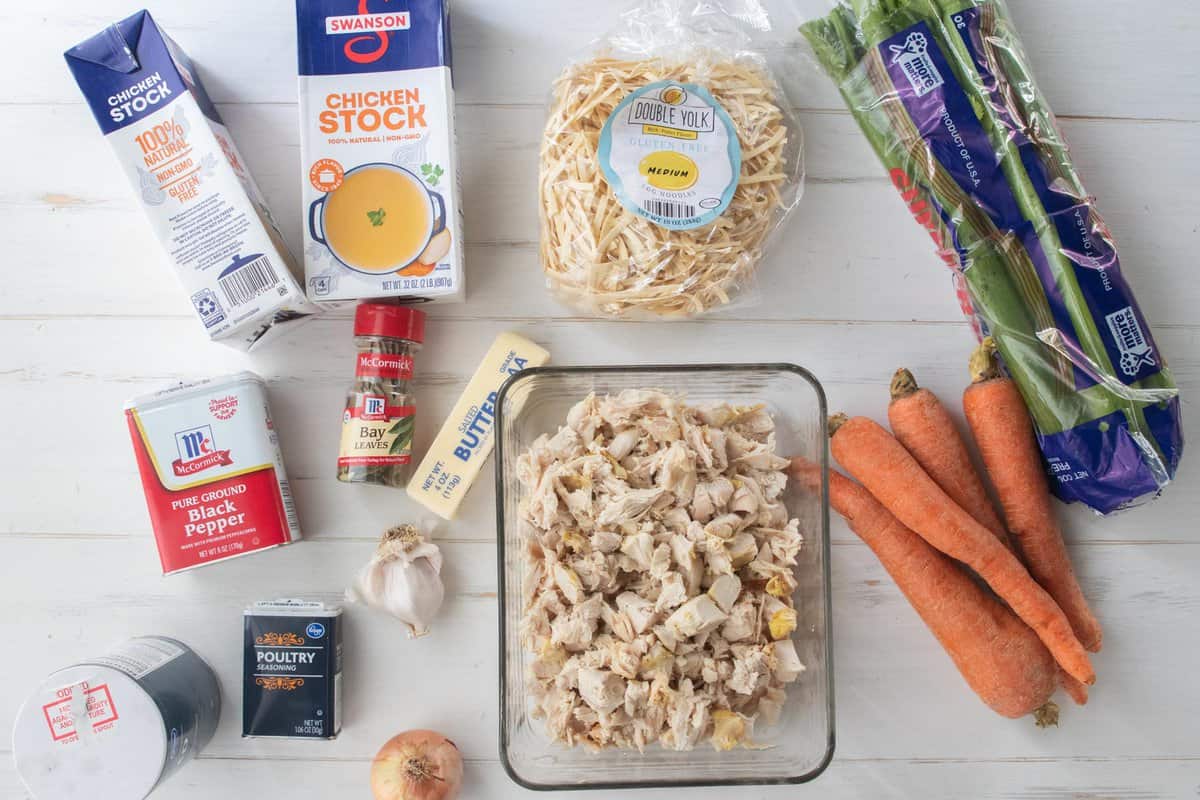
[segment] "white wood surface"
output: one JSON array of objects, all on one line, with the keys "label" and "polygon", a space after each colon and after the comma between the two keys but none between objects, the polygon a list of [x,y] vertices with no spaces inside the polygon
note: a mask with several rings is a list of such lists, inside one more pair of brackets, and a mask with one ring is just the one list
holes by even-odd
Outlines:
[{"label": "white wood surface", "polygon": [[[25,693],[45,674],[135,633],[166,633],[187,640],[215,664],[228,695],[220,733],[204,754],[154,796],[166,800],[286,796],[293,800],[369,797],[364,776],[375,749],[391,734],[407,727],[438,727],[459,741],[469,762],[465,798],[529,797],[505,777],[497,758],[495,535],[490,465],[457,520],[444,528],[449,599],[432,637],[410,642],[385,618],[350,610],[345,731],[335,743],[240,740],[240,608],[252,600],[300,593],[335,600],[383,527],[418,513],[401,492],[339,485],[332,477],[337,423],[353,357],[347,313],[327,316],[250,358],[204,342],[59,54],[132,8],[125,0],[51,1],[0,6],[0,111],[2,275],[0,291],[0,600],[5,611],[0,731],[7,731]],[[468,242],[469,303],[432,309],[427,346],[420,354],[418,448],[424,447],[495,333],[513,328],[543,343],[560,364],[787,359],[819,375],[835,408],[882,417],[890,372],[903,363],[947,399],[961,391],[969,339],[945,274],[824,78],[802,77],[809,179],[805,198],[762,270],[763,300],[704,322],[664,324],[583,321],[545,296],[536,257],[535,157],[548,85],[563,64],[611,24],[619,4],[581,0],[455,0],[453,25]],[[1144,508],[1103,521],[1078,508],[1061,508],[1075,563],[1107,632],[1093,700],[1085,709],[1064,704],[1063,725],[1048,731],[996,717],[975,700],[868,550],[835,520],[833,561],[838,747],[835,763],[817,783],[800,789],[628,793],[630,797],[1176,798],[1200,795],[1200,624],[1200,476],[1190,455],[1166,496]],[[1200,440],[1192,399],[1200,393],[1200,290],[1193,274],[1200,243],[1200,69],[1195,58],[1200,8],[1188,0],[1144,4],[1107,0],[1009,0],[1028,50],[1085,174],[1122,246],[1123,262],[1184,390],[1187,433]],[[160,576],[120,407],[129,396],[168,382],[250,367],[267,377],[307,542],[165,580]],[[193,56],[293,245],[300,239],[292,4],[286,0],[158,0],[155,17]],[[0,743],[0,797],[23,798],[3,734]]]}]

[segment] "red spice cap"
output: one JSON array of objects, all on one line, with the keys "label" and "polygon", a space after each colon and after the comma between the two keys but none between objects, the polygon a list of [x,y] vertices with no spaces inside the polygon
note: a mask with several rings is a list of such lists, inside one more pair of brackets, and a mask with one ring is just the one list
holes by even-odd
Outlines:
[{"label": "red spice cap", "polygon": [[415,307],[380,303],[359,303],[355,315],[354,336],[380,336],[408,340],[422,344],[424,340],[425,313]]}]

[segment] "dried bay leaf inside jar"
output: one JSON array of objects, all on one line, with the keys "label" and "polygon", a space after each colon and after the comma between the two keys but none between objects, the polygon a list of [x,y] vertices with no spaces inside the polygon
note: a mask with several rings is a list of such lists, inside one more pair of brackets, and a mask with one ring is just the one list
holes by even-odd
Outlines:
[{"label": "dried bay leaf inside jar", "polygon": [[415,427],[415,400],[411,392],[414,358],[424,339],[425,314],[416,308],[382,303],[361,303],[356,310],[354,332],[357,353],[354,384],[346,397],[338,461],[338,480],[351,483],[368,483],[401,488],[407,484],[412,468],[412,446]]}]

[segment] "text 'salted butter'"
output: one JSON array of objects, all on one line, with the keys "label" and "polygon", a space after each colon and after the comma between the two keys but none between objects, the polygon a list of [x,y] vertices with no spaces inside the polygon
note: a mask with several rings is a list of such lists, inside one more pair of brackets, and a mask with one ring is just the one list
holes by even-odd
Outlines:
[{"label": "text 'salted butter'", "polygon": [[491,453],[494,444],[497,405],[500,389],[509,378],[526,369],[543,366],[551,355],[540,346],[514,333],[507,332],[499,335],[491,346],[414,473],[407,487],[408,495],[444,519],[452,519]]}]

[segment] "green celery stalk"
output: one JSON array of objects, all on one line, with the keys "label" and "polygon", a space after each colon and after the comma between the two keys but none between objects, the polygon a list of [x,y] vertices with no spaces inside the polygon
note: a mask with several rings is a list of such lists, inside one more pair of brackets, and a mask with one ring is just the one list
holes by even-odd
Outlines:
[{"label": "green celery stalk", "polygon": [[[1087,202],[1088,196],[1070,157],[1068,147],[1060,135],[1055,116],[1036,83],[1020,39],[1001,0],[921,0],[936,5],[940,13],[937,20],[950,47],[949,56],[955,60],[976,108],[986,109],[983,118],[994,148],[1003,154],[1001,165],[1024,216],[1034,225],[1084,354],[1096,365],[1101,375],[1116,374],[1095,319],[1078,283],[1073,262],[1063,253],[1060,238],[1020,159],[1019,152],[990,101],[976,66],[952,23],[954,15],[970,7],[981,9],[984,45],[993,72],[1001,82],[1000,90],[1011,114],[1034,145],[1034,151],[1061,188],[1066,187],[1079,204]],[[1156,390],[1177,388],[1172,377],[1165,368],[1126,388],[1103,382],[1080,392],[1090,408],[1082,419],[1066,419],[1063,428],[1121,410],[1133,431],[1142,431],[1161,453],[1141,411],[1143,407],[1159,400]]]},{"label": "green celery stalk", "polygon": [[[1027,252],[1014,238],[999,231],[935,160],[931,159],[889,80],[876,49],[880,42],[922,21],[927,24],[953,69],[994,149],[1001,154],[1001,168],[1024,217],[1034,226],[1085,355],[1106,375],[1113,371],[1096,323],[1075,278],[1073,265],[1061,251],[1058,235],[981,80],[976,68],[952,23],[953,15],[971,7],[982,7],[998,21],[995,37],[987,41],[1000,56],[993,70],[1009,84],[1023,89],[1007,93],[1017,98],[1016,119],[1033,121],[1031,141],[1080,198],[1086,197],[1044,99],[1036,92],[1017,38],[1002,7],[989,0],[851,0],[853,9],[841,4],[829,15],[801,27],[826,72],[830,75],[879,158],[889,170],[900,169],[922,187],[922,200],[934,200],[953,217],[959,240],[968,257],[964,276],[975,307],[991,328],[1009,370],[1020,387],[1040,431],[1054,433],[1120,410],[1127,416],[1133,430],[1147,432],[1139,407],[1161,399],[1161,393],[1146,393],[1138,402],[1130,399],[1141,389],[1174,389],[1174,382],[1165,370],[1127,389],[1112,381],[1076,393],[1064,356],[1037,338],[1038,331],[1055,327],[1044,290]],[[944,224],[937,230],[944,242],[950,239]]]},{"label": "green celery stalk", "polygon": [[[1023,264],[1012,243],[1008,243],[938,162],[924,157],[924,146],[897,98],[890,98],[881,62],[869,67],[878,58],[873,46],[868,51],[858,37],[858,26],[851,10],[839,5],[830,16],[807,23],[802,29],[826,71],[830,74],[876,153],[888,170],[899,169],[918,187],[932,187],[932,194],[918,188],[918,195],[928,206],[935,202],[955,220],[959,243],[969,254],[969,267],[964,273],[974,305],[998,334],[997,343],[1013,376],[1022,386],[1034,389],[1027,404],[1040,430],[1061,430],[1061,413],[1065,407],[1077,414],[1085,413],[1082,401],[1063,377],[1066,370],[1059,355],[1037,340],[1038,320],[1049,323],[1049,310],[1031,265]],[[891,13],[881,3],[863,7],[869,14],[862,31],[872,31],[867,41],[880,41],[920,20],[909,15]],[[952,242],[950,230],[938,220],[933,228],[944,243]]]}]

